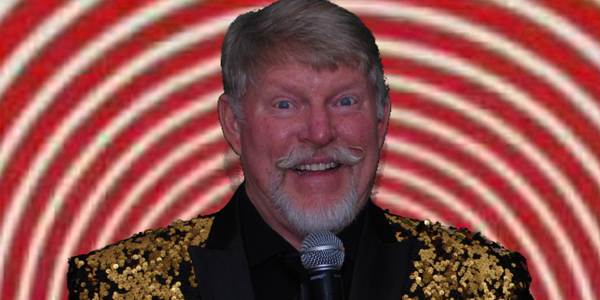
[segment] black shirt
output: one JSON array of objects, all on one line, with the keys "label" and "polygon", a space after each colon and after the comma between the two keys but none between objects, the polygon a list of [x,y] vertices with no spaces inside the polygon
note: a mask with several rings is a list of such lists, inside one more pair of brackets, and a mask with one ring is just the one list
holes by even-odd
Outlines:
[{"label": "black shirt", "polygon": [[[256,299],[275,299],[279,300],[294,299],[300,288],[300,283],[308,280],[308,273],[303,267],[300,260],[299,252],[265,222],[244,192],[239,201],[239,220]],[[345,249],[345,258],[341,271],[345,299],[349,299],[350,291],[362,228],[365,222],[366,213],[364,209],[352,223],[337,235],[343,242]]]}]

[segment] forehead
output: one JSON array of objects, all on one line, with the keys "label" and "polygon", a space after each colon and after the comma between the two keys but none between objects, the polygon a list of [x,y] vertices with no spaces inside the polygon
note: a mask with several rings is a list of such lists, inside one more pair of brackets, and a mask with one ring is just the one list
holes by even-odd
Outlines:
[{"label": "forehead", "polygon": [[365,95],[372,96],[372,88],[366,77],[358,69],[343,65],[338,66],[336,69],[327,68],[317,69],[313,67],[301,64],[280,64],[266,69],[256,84],[249,86],[248,91],[256,95],[274,93],[281,91],[308,96],[314,94],[318,94],[321,96],[328,96],[325,94],[334,94],[347,90],[351,90],[355,92],[365,93]]}]

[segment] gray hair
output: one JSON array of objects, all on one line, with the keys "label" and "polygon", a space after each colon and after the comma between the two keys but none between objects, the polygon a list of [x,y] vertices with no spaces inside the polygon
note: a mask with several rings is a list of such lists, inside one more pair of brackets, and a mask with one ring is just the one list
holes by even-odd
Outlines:
[{"label": "gray hair", "polygon": [[248,86],[256,84],[268,67],[289,63],[298,63],[307,65],[318,71],[327,68],[332,71],[337,71],[339,64],[359,70],[369,81],[372,86],[377,106],[377,115],[380,120],[384,117],[383,105],[389,101],[389,89],[386,84],[378,48],[371,32],[356,15],[326,0],[280,0],[260,10],[248,12],[239,16],[230,26],[223,41],[221,62],[224,92],[229,96],[235,115],[243,121],[241,99],[245,96]]}]

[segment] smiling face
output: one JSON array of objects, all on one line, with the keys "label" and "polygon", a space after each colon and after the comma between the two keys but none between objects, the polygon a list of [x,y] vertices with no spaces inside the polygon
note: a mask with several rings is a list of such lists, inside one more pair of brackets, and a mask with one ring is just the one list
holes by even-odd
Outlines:
[{"label": "smiling face", "polygon": [[389,103],[384,106],[384,119],[378,120],[374,93],[367,79],[357,70],[341,66],[336,71],[324,70],[318,71],[306,66],[296,64],[269,68],[258,85],[249,87],[242,101],[244,118],[244,124],[235,117],[227,95],[222,95],[219,102],[219,114],[225,135],[235,152],[241,156],[246,183],[247,194],[268,224],[291,243],[314,230],[321,229],[337,231],[349,224],[364,205],[369,196],[378,162],[380,149],[383,144],[390,108]]}]

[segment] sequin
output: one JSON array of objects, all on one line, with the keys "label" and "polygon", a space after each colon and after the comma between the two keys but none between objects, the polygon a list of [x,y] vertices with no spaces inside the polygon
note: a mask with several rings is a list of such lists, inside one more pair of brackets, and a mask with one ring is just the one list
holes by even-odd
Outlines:
[{"label": "sequin", "polygon": [[396,231],[396,236],[399,242],[411,239],[416,242],[413,248],[413,267],[409,277],[403,299],[520,299],[520,295],[529,296],[529,284],[531,279],[526,267],[526,260],[519,253],[509,251],[477,234],[471,232],[465,229],[446,228],[437,222],[434,226],[428,219],[423,222],[400,217],[387,213],[386,216],[390,224]]},{"label": "sequin", "polygon": [[179,221],[173,223],[167,228],[155,230],[147,230],[143,233],[134,235],[130,238],[85,255],[81,255],[69,261],[68,286],[72,297],[84,300],[93,299],[184,299],[182,289],[190,287],[197,291],[196,280],[188,251],[188,245],[203,246],[210,231],[214,216],[191,220],[187,222]]},{"label": "sequin", "polygon": [[[412,264],[403,294],[399,299],[407,300],[428,299],[522,299],[521,295],[529,295],[529,286],[531,279],[527,271],[525,259],[516,252],[507,250],[477,234],[464,229],[447,228],[438,223],[434,224],[428,220],[421,221],[400,217],[387,213],[386,217],[394,230],[398,242],[413,240]],[[197,218],[187,222],[179,220],[172,223],[169,227],[156,230],[147,230],[128,239],[89,254],[77,256],[69,261],[68,286],[72,297],[84,300],[95,299],[152,299],[156,300],[183,299],[186,294],[194,298],[199,298],[195,275],[188,249],[190,245],[203,246],[210,232],[214,216]]]}]

